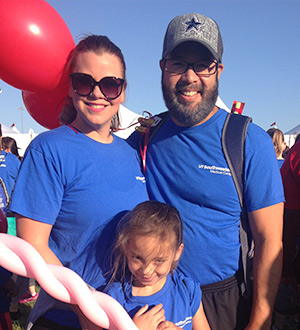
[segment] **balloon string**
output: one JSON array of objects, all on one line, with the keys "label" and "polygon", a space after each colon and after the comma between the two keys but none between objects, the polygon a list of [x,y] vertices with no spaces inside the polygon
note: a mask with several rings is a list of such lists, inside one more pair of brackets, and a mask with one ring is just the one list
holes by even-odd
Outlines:
[{"label": "balloon string", "polygon": [[90,290],[80,276],[70,269],[57,265],[47,264],[35,248],[23,239],[6,234],[0,233],[0,265],[15,274],[26,277],[35,278],[43,289],[50,295],[59,300],[66,303],[77,304],[81,310],[90,321],[99,326],[105,329],[122,330],[138,330],[130,317],[120,304],[114,299],[108,295],[98,291]]}]

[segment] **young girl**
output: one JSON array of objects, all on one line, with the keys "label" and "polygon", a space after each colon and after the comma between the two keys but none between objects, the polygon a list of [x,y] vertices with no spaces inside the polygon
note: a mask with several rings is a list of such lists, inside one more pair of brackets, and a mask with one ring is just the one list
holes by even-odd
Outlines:
[{"label": "young girl", "polygon": [[[139,329],[149,328],[149,324],[155,328],[163,329],[173,327],[196,330],[210,329],[202,306],[200,286],[192,280],[184,277],[181,273],[175,270],[183,249],[182,223],[178,212],[174,207],[155,201],[146,201],[138,205],[122,219],[119,225],[117,239],[114,250],[115,255],[111,284],[106,288],[106,292],[117,300],[129,314]],[[113,283],[116,278],[121,280]]]}]

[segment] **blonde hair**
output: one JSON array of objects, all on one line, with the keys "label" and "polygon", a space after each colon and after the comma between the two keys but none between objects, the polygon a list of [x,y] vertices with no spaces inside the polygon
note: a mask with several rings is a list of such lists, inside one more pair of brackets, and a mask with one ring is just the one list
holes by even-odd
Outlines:
[{"label": "blonde hair", "polygon": [[283,145],[284,141],[284,136],[283,132],[279,129],[276,128],[272,128],[267,131],[267,132],[270,136],[272,139],[272,140],[277,158],[282,156],[282,153],[284,149]]},{"label": "blonde hair", "polygon": [[[120,59],[122,69],[123,79],[125,79],[126,66],[123,54],[119,48],[105,36],[89,35],[80,41],[76,47],[72,50],[68,58],[66,68],[66,72],[71,72],[75,65],[78,54],[86,52],[93,52],[99,55],[104,53],[108,53],[114,55]],[[75,120],[77,113],[74,107],[73,102],[71,97],[67,96],[65,102],[65,103],[59,116],[59,120],[62,125],[71,123]],[[120,123],[119,115],[118,113],[112,118],[111,125],[111,130],[114,132],[118,130]]]},{"label": "blonde hair", "polygon": [[[117,239],[114,247],[113,254],[114,260],[113,265],[112,276],[110,283],[117,279],[123,281],[130,272],[127,268],[127,258],[129,241],[132,237],[143,236],[156,236],[161,242],[172,241],[175,250],[177,250],[183,242],[183,231],[181,218],[177,209],[167,204],[155,201],[147,201],[137,205],[134,209],[126,214],[121,220],[117,228]],[[178,263],[174,262],[171,271],[175,269]]]}]

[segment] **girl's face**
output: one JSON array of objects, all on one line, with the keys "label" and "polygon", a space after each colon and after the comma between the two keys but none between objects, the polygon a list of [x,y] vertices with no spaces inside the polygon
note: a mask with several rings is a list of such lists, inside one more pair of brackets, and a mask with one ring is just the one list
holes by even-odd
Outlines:
[{"label": "girl's face", "polygon": [[[72,98],[74,106],[77,112],[77,116],[74,123],[79,130],[87,134],[94,131],[103,132],[107,134],[110,130],[111,120],[113,116],[117,113],[120,105],[125,100],[124,87],[120,96],[113,100],[107,99],[102,93],[98,85],[94,89],[88,96],[79,96],[74,90],[70,81],[69,96]],[[79,53],[76,59],[74,67],[71,73],[84,73],[93,77],[95,81],[99,81],[105,77],[114,77],[123,78],[123,72],[120,59],[114,55],[106,53],[99,55],[93,52]]]},{"label": "girl's face", "polygon": [[138,236],[130,238],[128,246],[127,264],[130,271],[134,277],[134,286],[143,288],[147,290],[147,295],[157,292],[163,287],[166,281],[166,277],[171,271],[173,263],[179,260],[183,247],[182,243],[178,249],[174,248],[174,239],[163,242],[155,236]]}]

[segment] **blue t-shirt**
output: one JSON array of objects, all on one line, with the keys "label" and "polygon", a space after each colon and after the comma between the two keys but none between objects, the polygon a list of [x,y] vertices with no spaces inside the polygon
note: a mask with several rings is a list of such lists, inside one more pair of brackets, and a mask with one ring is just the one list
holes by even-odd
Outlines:
[{"label": "blue t-shirt", "polygon": [[[226,279],[234,275],[238,269],[240,245],[239,236],[239,220],[241,211],[238,196],[221,145],[221,137],[223,125],[227,114],[224,110],[220,110],[207,121],[200,125],[192,127],[180,127],[175,125],[169,117],[153,138],[147,150],[147,157],[146,180],[150,198],[156,200],[168,203],[176,207],[179,211],[183,220],[185,247],[179,263],[179,268],[185,275],[198,281],[202,285],[218,282]],[[247,211],[254,211],[284,201],[282,185],[280,174],[273,144],[266,132],[250,122],[245,145],[245,188],[244,195]]]},{"label": "blue t-shirt", "polygon": [[284,159],[278,159],[278,164],[280,170],[284,162]]},{"label": "blue t-shirt", "polygon": [[18,158],[13,154],[12,153],[8,153],[2,149],[0,157],[0,176],[4,182],[6,188],[9,196],[10,198],[13,189],[18,172],[20,166],[20,162]]},{"label": "blue t-shirt", "polygon": [[81,133],[77,133],[67,126],[63,126],[39,135],[31,142],[25,153],[12,197],[10,207],[11,211],[41,222],[53,225],[49,241],[49,246],[59,259],[63,265],[73,270],[81,276],[85,282],[94,287],[104,286],[107,282],[107,274],[111,267],[110,251],[115,237],[115,227],[121,216],[141,202],[148,200],[145,181],[139,165],[137,153],[123,140],[115,136],[111,144],[102,144]]},{"label": "blue t-shirt", "polygon": [[188,330],[192,330],[192,319],[198,310],[199,309],[202,295],[199,284],[195,282],[191,279],[183,276],[180,272],[175,271],[173,275],[169,274],[166,282],[163,288],[158,292],[150,296],[132,296],[132,282],[128,279],[124,284],[124,289],[120,282],[109,285],[104,291],[118,301],[128,313],[132,319],[137,311],[148,303],[150,309],[151,308],[161,303],[165,312],[166,321],[171,321],[178,327]]}]

